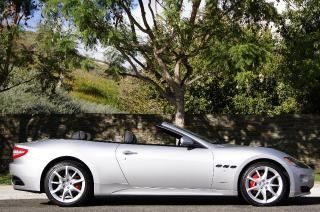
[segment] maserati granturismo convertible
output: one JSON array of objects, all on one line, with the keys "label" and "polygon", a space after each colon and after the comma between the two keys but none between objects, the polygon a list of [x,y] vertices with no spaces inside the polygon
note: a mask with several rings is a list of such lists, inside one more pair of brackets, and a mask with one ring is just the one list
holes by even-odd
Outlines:
[{"label": "maserati granturismo convertible", "polygon": [[13,162],[9,165],[14,189],[33,192],[46,193],[49,200],[60,206],[76,206],[84,203],[94,196],[127,195],[181,195],[222,196],[240,196],[249,203],[256,206],[268,206],[275,205],[287,198],[309,194],[314,184],[314,177],[313,170],[308,166],[287,154],[270,148],[240,146],[236,145],[218,144],[189,131],[164,122],[157,126],[158,132],[154,132],[160,142],[139,142],[131,131],[125,131],[123,141],[119,143],[110,141],[101,142],[85,140],[82,138],[57,140],[53,139],[17,144],[13,150]]}]

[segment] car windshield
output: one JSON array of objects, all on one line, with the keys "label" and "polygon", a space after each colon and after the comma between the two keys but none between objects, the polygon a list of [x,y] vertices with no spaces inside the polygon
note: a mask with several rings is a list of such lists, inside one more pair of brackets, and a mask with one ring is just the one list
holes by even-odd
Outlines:
[{"label": "car windshield", "polygon": [[177,128],[188,133],[209,143],[217,143],[217,140],[213,140],[200,135],[193,132],[189,130],[175,126]]}]

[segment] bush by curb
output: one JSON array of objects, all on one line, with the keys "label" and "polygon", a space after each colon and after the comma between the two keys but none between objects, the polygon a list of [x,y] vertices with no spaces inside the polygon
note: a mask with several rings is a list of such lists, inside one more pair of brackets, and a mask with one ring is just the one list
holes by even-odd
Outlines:
[{"label": "bush by curb", "polygon": [[1,173],[0,176],[0,185],[11,185],[11,177],[9,173]]}]

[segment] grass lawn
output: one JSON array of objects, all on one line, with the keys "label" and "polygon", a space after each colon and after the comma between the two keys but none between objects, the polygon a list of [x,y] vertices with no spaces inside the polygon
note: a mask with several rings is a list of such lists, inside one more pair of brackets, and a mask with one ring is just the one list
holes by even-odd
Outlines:
[{"label": "grass lawn", "polygon": [[10,177],[9,173],[1,173],[0,176],[0,186],[1,184],[4,185],[11,185],[11,175]]},{"label": "grass lawn", "polygon": [[94,103],[109,105],[116,108],[119,106],[119,89],[117,83],[113,80],[105,78],[97,74],[87,72],[78,70],[73,72],[73,78],[72,85],[73,89],[71,92],[72,96],[81,99],[91,102],[96,102]]}]

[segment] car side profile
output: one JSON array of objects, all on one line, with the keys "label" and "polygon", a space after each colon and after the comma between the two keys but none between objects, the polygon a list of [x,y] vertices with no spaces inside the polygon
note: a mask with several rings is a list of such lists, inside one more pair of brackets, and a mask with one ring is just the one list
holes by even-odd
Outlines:
[{"label": "car side profile", "polygon": [[287,198],[309,194],[314,184],[314,174],[311,168],[285,153],[270,148],[241,146],[224,144],[216,144],[187,130],[180,128],[168,123],[164,122],[156,127],[166,136],[171,138],[163,144],[151,144],[139,143],[133,133],[129,131],[125,133],[123,142],[119,143],[109,141],[103,142],[68,139],[35,141],[35,142],[17,144],[13,151],[13,162],[9,165],[14,189],[34,192],[45,193],[52,202],[60,206],[76,206],[84,203],[94,196],[127,195],[181,195],[222,196],[241,196],[249,203],[256,206],[270,206],[275,205]]}]

